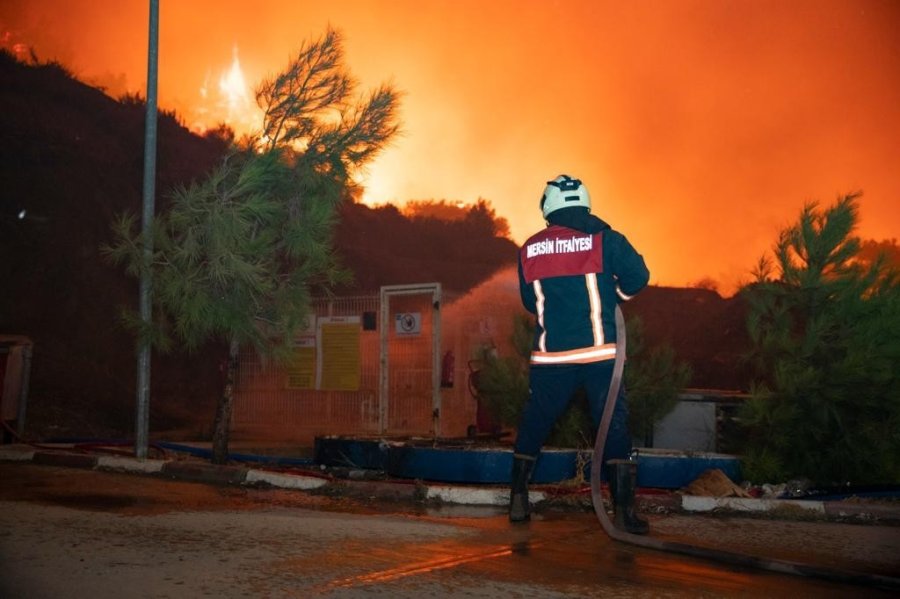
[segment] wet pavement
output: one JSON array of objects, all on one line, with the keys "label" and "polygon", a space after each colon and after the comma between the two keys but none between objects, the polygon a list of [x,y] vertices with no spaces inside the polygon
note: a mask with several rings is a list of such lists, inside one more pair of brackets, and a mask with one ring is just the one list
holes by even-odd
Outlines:
[{"label": "wet pavement", "polygon": [[[604,534],[592,512],[543,510],[529,524],[510,526],[501,507],[435,506],[376,498],[335,496],[306,491],[209,484],[37,464],[0,462],[0,597],[445,597],[820,597],[897,596],[889,591],[741,568],[615,543]],[[883,525],[676,514],[650,514],[652,533],[660,538],[885,575],[900,573],[900,527]]]}]

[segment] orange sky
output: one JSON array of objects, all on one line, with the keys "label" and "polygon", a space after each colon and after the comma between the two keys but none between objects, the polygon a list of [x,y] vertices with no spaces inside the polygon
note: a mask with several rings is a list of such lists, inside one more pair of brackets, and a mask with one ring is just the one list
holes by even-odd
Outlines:
[{"label": "orange sky", "polygon": [[[712,276],[729,293],[809,199],[829,204],[841,193],[863,189],[860,235],[877,240],[900,237],[900,4],[892,0],[648,0],[640,2],[585,0],[373,0],[312,2],[301,0],[161,0],[159,95],[161,108],[175,109],[189,126],[226,116],[216,86],[238,55],[248,92],[264,76],[280,70],[303,40],[319,37],[329,23],[345,35],[347,64],[366,89],[388,80],[404,93],[401,115],[404,134],[368,168],[366,200],[378,202],[413,199],[490,200],[519,242],[543,224],[536,206],[545,181],[563,172],[582,178],[591,192],[595,212],[627,235],[647,260],[653,284],[681,285]],[[105,86],[111,96],[145,89],[148,0],[3,0],[0,4],[0,44],[30,44],[40,59],[58,59],[84,80]]]}]

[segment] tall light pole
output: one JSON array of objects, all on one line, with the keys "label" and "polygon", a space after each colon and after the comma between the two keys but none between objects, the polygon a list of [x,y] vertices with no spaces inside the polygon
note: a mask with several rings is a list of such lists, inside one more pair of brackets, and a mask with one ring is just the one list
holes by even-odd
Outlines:
[{"label": "tall light pole", "polygon": [[[150,325],[152,318],[152,281],[149,269],[153,252],[153,242],[151,232],[154,218],[155,206],[156,153],[157,141],[157,93],[159,0],[150,0],[147,85],[144,156],[142,230],[144,246],[143,250],[144,266],[141,272],[140,287],[140,312],[141,320],[145,327]],[[139,344],[137,360],[137,383],[135,455],[138,459],[146,459],[148,449],[150,374],[150,360],[151,352],[150,341],[146,335],[142,335]]]}]

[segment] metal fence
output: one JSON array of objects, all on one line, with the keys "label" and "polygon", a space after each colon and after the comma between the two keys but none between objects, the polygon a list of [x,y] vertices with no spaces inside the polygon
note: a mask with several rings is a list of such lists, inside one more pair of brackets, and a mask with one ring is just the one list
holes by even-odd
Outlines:
[{"label": "metal fence", "polygon": [[[353,344],[358,343],[358,353],[347,351],[342,359],[357,360],[344,373],[353,379],[352,388],[340,390],[322,384],[321,364],[316,374],[264,359],[252,348],[242,348],[236,388],[232,427],[235,437],[304,442],[323,435],[437,436],[440,432],[439,352],[440,348],[440,284],[422,286],[395,286],[383,288],[380,296],[347,297],[314,302],[315,322],[332,321],[346,318],[350,323]],[[323,339],[320,334],[313,342],[320,362]]]},{"label": "metal fence", "polygon": [[[233,431],[236,436],[260,439],[276,439],[298,441],[324,434],[358,434],[377,433],[379,424],[378,399],[379,338],[377,330],[361,328],[359,335],[359,384],[357,390],[315,390],[291,385],[289,369],[261,356],[251,347],[242,347],[235,393],[233,420]],[[316,301],[313,306],[316,318],[378,314],[378,296],[365,296]]]},{"label": "metal fence", "polygon": [[318,435],[464,437],[478,424],[477,401],[468,382],[473,370],[473,360],[485,347],[498,348],[507,356],[513,349],[506,347],[511,337],[514,311],[518,304],[518,289],[515,269],[497,275],[462,297],[444,297],[438,284],[385,287],[380,295],[335,298],[314,303],[316,319],[339,318],[358,319],[358,375],[353,389],[341,390],[302,388],[296,383],[313,376],[263,359],[250,347],[241,351],[232,424],[233,438],[245,440],[272,440],[308,444]]}]

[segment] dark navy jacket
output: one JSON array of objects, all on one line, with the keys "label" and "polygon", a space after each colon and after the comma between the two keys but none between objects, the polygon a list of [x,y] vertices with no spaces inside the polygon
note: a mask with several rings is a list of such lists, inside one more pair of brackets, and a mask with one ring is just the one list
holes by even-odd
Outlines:
[{"label": "dark navy jacket", "polygon": [[624,236],[583,208],[567,208],[548,214],[549,226],[528,239],[520,249],[518,263],[521,300],[526,309],[536,315],[535,337],[531,357],[531,365],[579,364],[614,359],[616,354],[615,309],[617,302],[629,299],[646,286],[650,274],[644,261]]}]

